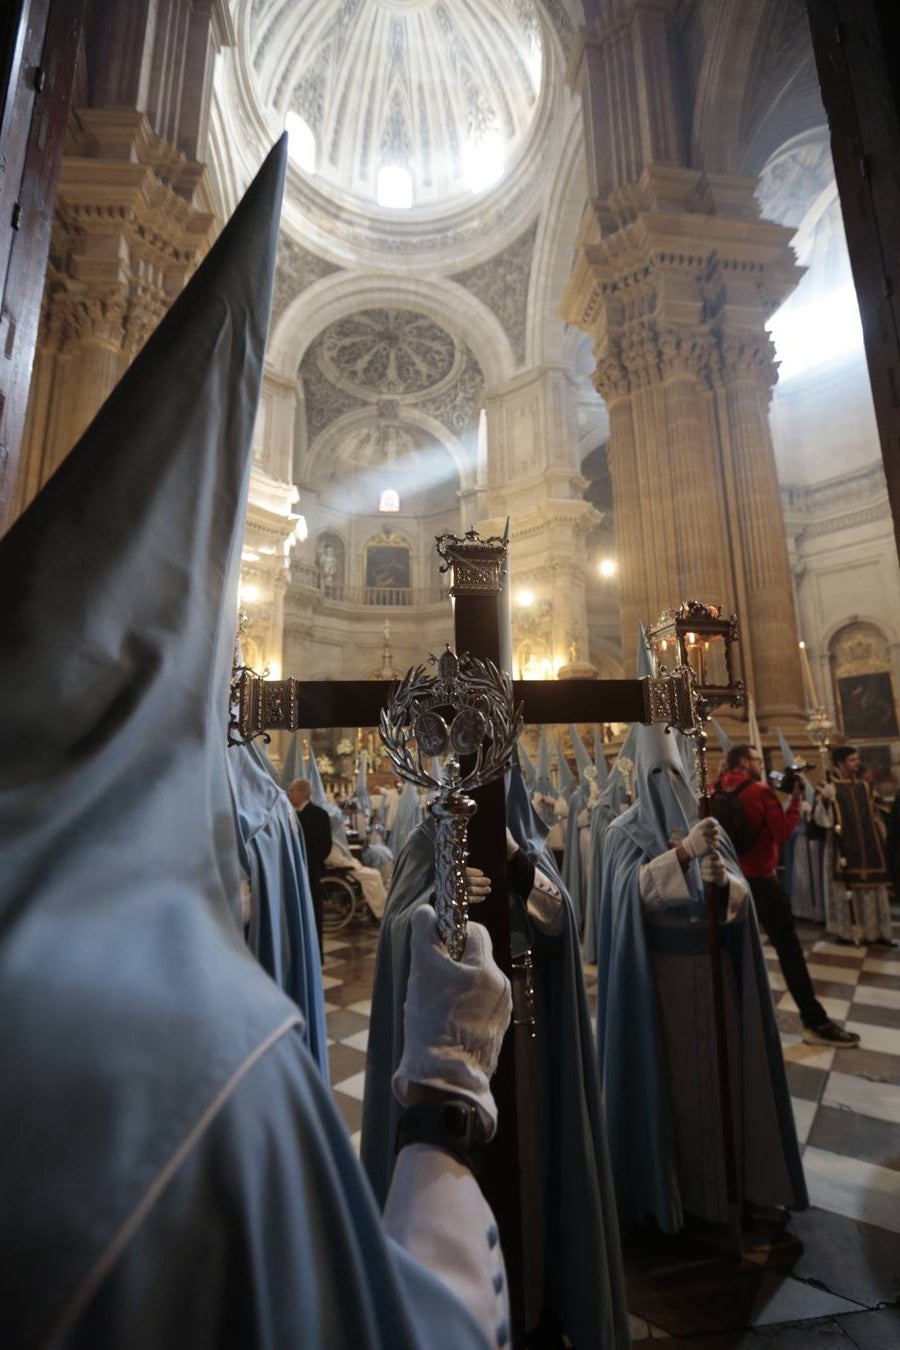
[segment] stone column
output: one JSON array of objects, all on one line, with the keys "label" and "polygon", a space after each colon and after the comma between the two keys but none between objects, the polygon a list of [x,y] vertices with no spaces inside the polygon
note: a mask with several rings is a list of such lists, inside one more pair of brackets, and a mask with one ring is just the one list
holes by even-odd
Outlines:
[{"label": "stone column", "polygon": [[510,564],[514,603],[519,591],[532,591],[536,603],[528,615],[513,605],[513,630],[517,664],[521,657],[521,640],[530,637],[552,676],[570,661],[572,643],[576,644],[579,661],[587,660],[586,543],[590,528],[600,517],[582,495],[586,484],[580,473],[572,391],[565,369],[546,366],[521,375],[500,390],[486,391],[488,465],[487,490],[479,494],[485,504],[485,517],[477,524],[482,533],[500,533],[510,517]]},{"label": "stone column", "polygon": [[597,363],[595,382],[611,413],[609,458],[615,498],[623,646],[632,670],[635,625],[690,596],[736,608],[743,620],[744,674],[763,721],[797,719],[803,704],[792,589],[768,418],[768,400],[775,374],[765,322],[799,281],[788,230],[760,219],[752,181],[687,163],[684,123],[676,110],[694,97],[672,57],[676,0],[586,0],[586,20],[571,67],[584,107],[590,196],[562,309],[564,317],[592,335]]}]

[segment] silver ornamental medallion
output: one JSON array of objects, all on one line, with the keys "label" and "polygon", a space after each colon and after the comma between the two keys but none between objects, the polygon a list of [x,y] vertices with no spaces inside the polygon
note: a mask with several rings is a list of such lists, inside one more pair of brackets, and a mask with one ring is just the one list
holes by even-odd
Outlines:
[{"label": "silver ornamental medallion", "polygon": [[464,653],[458,656],[448,647],[438,658],[430,657],[433,674],[424,665],[412,668],[394,689],[380,719],[380,736],[398,776],[436,792],[429,809],[436,821],[434,905],[439,933],[450,955],[458,961],[465,950],[468,907],[466,870],[468,821],[477,807],[467,793],[498,778],[511,763],[522,724],[522,709],[514,704],[511,679],[490,662]]}]

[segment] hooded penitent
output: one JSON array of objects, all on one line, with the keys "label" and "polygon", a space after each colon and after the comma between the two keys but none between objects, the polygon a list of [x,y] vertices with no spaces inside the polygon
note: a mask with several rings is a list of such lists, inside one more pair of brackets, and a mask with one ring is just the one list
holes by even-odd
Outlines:
[{"label": "hooded penitent", "polygon": [[584,874],[589,855],[589,817],[586,813],[591,784],[585,775],[593,768],[592,760],[575,726],[570,724],[568,730],[581,780],[568,797],[569,810],[567,821],[562,874],[564,882],[571,898],[578,931],[583,929],[585,897]]},{"label": "hooded penitent", "polygon": [[422,822],[423,816],[416,786],[412,782],[406,781],[400,790],[396,811],[390,837],[390,847],[394,858],[398,857],[407,839],[416,827]]},{"label": "hooded penitent", "polygon": [[251,949],[269,975],[292,998],[303,1014],[308,1047],[327,1081],[328,1073],[327,1037],[319,951],[303,838],[293,806],[262,765],[256,741],[247,745],[230,747],[226,759],[242,868],[250,881],[250,914],[246,937]]},{"label": "hooded penitent", "polygon": [[295,732],[291,737],[288,749],[285,755],[280,780],[282,786],[286,788],[295,780],[304,776],[304,770],[302,752],[299,735]]},{"label": "hooded penitent", "polygon": [[[546,1212],[546,1298],[575,1346],[627,1347],[629,1340],[616,1221],[604,1137],[595,1059],[574,922],[567,903],[562,935],[550,939],[532,931],[522,897],[511,896],[513,941],[530,942],[534,953],[536,987],[548,1073],[545,1103],[531,1104],[537,1115],[549,1104],[546,1191],[549,1201]],[[434,821],[429,817],[411,836],[396,863],[379,939],[367,1057],[361,1154],[378,1199],[383,1202],[393,1169],[398,1108],[387,1085],[402,1051],[403,1009],[409,974],[410,918],[416,906],[432,897],[434,876]],[[511,832],[527,856],[562,887],[552,856],[544,844],[544,829],[533,813],[521,774],[514,768],[507,781],[507,821]],[[519,1111],[529,1112],[529,1101],[519,1101]]]},{"label": "hooded penitent", "polygon": [[532,803],[539,818],[549,829],[556,820],[555,802],[558,794],[552,778],[551,754],[546,729],[542,724],[540,729],[538,757],[532,794],[542,799],[539,804]]},{"label": "hooded penitent", "polygon": [[[688,899],[645,913],[640,890],[641,866],[669,850],[670,841],[686,835],[698,814],[674,737],[660,727],[637,726],[634,739],[636,804],[609,824],[603,851],[598,943],[597,1048],[620,1220],[624,1228],[655,1223],[665,1232],[678,1231],[687,1212],[718,1223],[727,1220],[706,922],[698,862],[690,863],[685,879]],[[743,918],[722,926],[723,958],[732,1075],[736,1084],[735,1109],[742,1146],[740,1164],[744,1198],[756,1204],[801,1207],[807,1203],[781,1049],[752,906]],[[730,874],[740,876],[730,846],[722,841]]]},{"label": "hooded penitent", "polygon": [[631,726],[625,736],[620,751],[607,774],[606,781],[591,811],[590,823],[589,861],[584,881],[584,927],[583,948],[585,959],[592,963],[597,961],[597,939],[603,850],[609,825],[627,808],[633,798],[633,762],[636,727]]},{"label": "hooded penitent", "polygon": [[0,706],[0,833],[4,848],[0,901],[0,1075],[6,1109],[0,1112],[0,1341],[6,1350],[52,1345],[219,1348],[229,1337],[265,1350],[277,1350],[302,1330],[310,1345],[404,1346],[482,1344],[475,1327],[442,1286],[385,1242],[377,1214],[321,1075],[304,1046],[299,1009],[262,971],[240,933],[238,851],[226,772],[226,727],[251,441],[262,373],[287,138],[268,159],[210,254],[72,452],[0,544],[3,690]]},{"label": "hooded penitent", "polygon": [[524,781],[529,792],[533,791],[535,782],[536,774],[535,766],[523,744],[520,739],[518,746],[518,754],[520,766]]}]

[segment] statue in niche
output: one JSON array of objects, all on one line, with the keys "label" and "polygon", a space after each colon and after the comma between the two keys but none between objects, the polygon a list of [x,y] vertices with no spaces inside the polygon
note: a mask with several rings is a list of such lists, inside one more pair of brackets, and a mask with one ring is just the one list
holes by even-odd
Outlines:
[{"label": "statue in niche", "polygon": [[343,547],[332,537],[325,535],[319,539],[316,555],[316,564],[319,576],[319,584],[324,596],[338,596],[343,582]]}]

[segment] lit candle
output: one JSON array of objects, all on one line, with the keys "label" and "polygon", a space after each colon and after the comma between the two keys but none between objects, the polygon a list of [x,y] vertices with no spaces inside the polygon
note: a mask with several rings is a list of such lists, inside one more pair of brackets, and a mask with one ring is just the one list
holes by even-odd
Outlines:
[{"label": "lit candle", "polygon": [[811,708],[815,708],[820,706],[813,680],[812,674],[805,642],[801,641],[799,644],[801,665],[809,703]]}]

